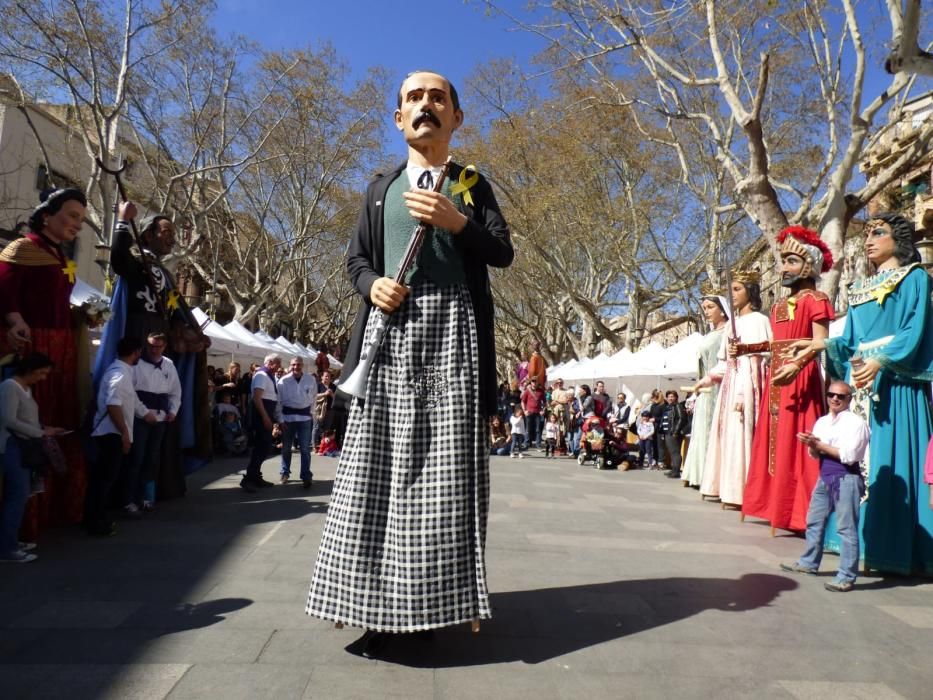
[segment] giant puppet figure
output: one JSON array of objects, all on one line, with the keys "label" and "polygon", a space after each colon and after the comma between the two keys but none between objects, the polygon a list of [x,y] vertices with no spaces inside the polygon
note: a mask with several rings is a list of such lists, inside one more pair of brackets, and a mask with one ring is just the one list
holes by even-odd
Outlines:
[{"label": "giant puppet figure", "polygon": [[835,317],[828,296],[816,288],[816,280],[833,265],[832,253],[815,232],[802,227],[787,227],[778,234],[778,242],[781,246],[782,272],[781,285],[790,289],[790,294],[773,305],[770,314],[773,341],[756,347],[745,344],[739,345],[738,353],[766,349],[772,350],[767,400],[762,402],[755,435],[742,509],[742,519],[747,515],[770,521],[773,536],[775,528],[805,531],[810,497],[819,475],[819,461],[809,455],[807,446],[796,439],[798,433],[809,431],[824,411],[824,388],[820,365],[812,357],[793,360],[785,352],[795,340],[827,337],[829,322]]},{"label": "giant puppet figure", "polygon": [[[167,215],[155,214],[143,220],[137,241],[131,231],[138,210],[132,201],[123,201],[120,206],[111,249],[111,265],[118,278],[113,295],[114,314],[105,327],[94,368],[95,386],[115,356],[115,344],[121,337],[130,336],[145,342],[150,334],[163,334],[169,341],[166,353],[171,359],[181,384],[181,406],[177,415],[169,411],[164,430],[158,432],[159,438],[146,444],[145,451],[160,453],[160,457],[152,462],[150,475],[155,477],[158,499],[174,497],[185,493],[185,472],[210,454],[210,419],[204,374],[206,366],[203,336],[178,289],[173,277],[161,260],[173,251],[175,243],[175,227]],[[156,496],[149,485],[145,500],[151,504]],[[185,449],[190,449],[190,458],[186,467]],[[146,406],[148,399],[144,393],[139,396]],[[149,362],[148,352],[142,361]]]},{"label": "giant puppet figure", "polygon": [[729,305],[721,294],[711,288],[704,288],[702,292],[701,306],[711,331],[704,337],[698,351],[698,375],[700,379],[693,388],[697,398],[694,404],[691,437],[684,463],[681,477],[687,486],[699,487],[702,480],[710,434],[720,385],[713,378],[711,373],[718,363],[717,357],[727,327]]},{"label": "giant puppet figure", "polygon": [[[75,189],[60,189],[44,194],[43,201],[29,217],[29,232],[22,238],[12,241],[0,254],[0,316],[5,327],[5,336],[0,343],[17,352],[39,351],[50,357],[54,365],[49,378],[33,387],[41,423],[75,431],[79,424],[81,403],[77,395],[78,376],[87,373],[87,368],[80,367],[76,329],[80,321],[74,318],[70,304],[70,295],[76,280],[77,265],[69,256],[67,246],[75,240],[83,224],[87,201],[84,193]],[[58,439],[68,463],[65,474],[52,474],[46,479],[45,492],[32,499],[23,520],[24,535],[31,539],[44,524],[76,523],[82,518],[86,478],[84,460],[78,435],[74,434]]]},{"label": "giant puppet figure", "polygon": [[[357,364],[368,371],[352,401],[348,426],[306,606],[308,614],[367,630],[352,649],[371,657],[397,633],[418,632],[490,617],[484,557],[489,494],[487,419],[497,410],[493,311],[488,266],[507,267],[514,257],[509,232],[489,183],[472,169],[450,164],[450,177],[441,191],[431,191],[443,174],[451,137],[463,120],[456,91],[446,77],[423,70],[409,75],[400,86],[395,122],[408,144],[408,162],[370,183],[363,210],[348,251],[347,271],[362,300],[341,384],[349,392]],[[396,272],[417,221],[430,227],[415,267],[407,276]],[[386,328],[381,345],[371,343]]]},{"label": "giant puppet figure", "polygon": [[711,378],[721,384],[715,407],[700,489],[702,497],[719,498],[724,506],[741,507],[757,417],[766,388],[768,353],[760,352],[737,356],[734,350],[735,342],[752,344],[770,341],[771,333],[768,317],[761,313],[760,274],[756,271],[735,271],[732,276],[731,295],[734,316],[721,340],[717,364],[710,372]]},{"label": "giant puppet figure", "polygon": [[[900,215],[881,212],[866,222],[865,252],[876,273],[849,286],[849,308],[842,336],[794,343],[795,360],[826,349],[827,369],[833,378],[840,378],[857,387],[856,400],[863,399],[871,429],[868,463],[867,498],[860,522],[866,568],[903,574],[933,574],[933,469],[923,467],[931,434],[930,381],[933,377],[933,320],[931,316],[931,283],[928,273],[919,265],[920,257],[913,240],[913,226]],[[839,552],[838,533],[831,527],[827,533],[827,548]]]}]

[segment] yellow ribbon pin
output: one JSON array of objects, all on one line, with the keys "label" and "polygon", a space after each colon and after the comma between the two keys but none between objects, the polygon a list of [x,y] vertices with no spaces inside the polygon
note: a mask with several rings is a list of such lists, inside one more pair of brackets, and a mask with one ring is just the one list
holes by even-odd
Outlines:
[{"label": "yellow ribbon pin", "polygon": [[879,306],[883,306],[884,300],[886,297],[894,291],[894,286],[886,282],[871,292],[871,296],[876,299]]},{"label": "yellow ribbon pin", "polygon": [[179,296],[176,290],[171,290],[168,296],[167,304],[167,308],[174,310],[177,310],[179,307]]},{"label": "yellow ribbon pin", "polygon": [[476,185],[479,179],[478,171],[474,165],[467,165],[461,172],[457,183],[452,186],[451,191],[451,195],[463,194],[464,203],[470,206],[475,205],[472,196],[469,190]]},{"label": "yellow ribbon pin", "polygon": [[76,276],[77,268],[76,264],[73,259],[69,259],[65,267],[61,268],[64,275],[68,277],[70,284],[74,284],[76,280]]},{"label": "yellow ribbon pin", "polygon": [[792,296],[787,299],[788,316],[790,320],[794,320],[795,316],[795,310],[797,303],[797,299]]}]

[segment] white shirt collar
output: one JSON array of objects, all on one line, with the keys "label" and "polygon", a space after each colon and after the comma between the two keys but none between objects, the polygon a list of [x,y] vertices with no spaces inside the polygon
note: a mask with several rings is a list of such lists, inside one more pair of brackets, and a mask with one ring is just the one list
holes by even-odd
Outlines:
[{"label": "white shirt collar", "polygon": [[429,169],[435,182],[442,171],[442,166],[436,166],[429,168],[425,168],[421,166],[414,165],[409,162],[406,169],[411,189],[417,188],[417,183],[423,172]]}]

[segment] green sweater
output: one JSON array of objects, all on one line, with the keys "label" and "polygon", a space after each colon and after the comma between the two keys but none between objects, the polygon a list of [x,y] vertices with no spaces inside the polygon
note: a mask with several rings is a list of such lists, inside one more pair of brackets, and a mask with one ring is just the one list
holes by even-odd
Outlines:
[{"label": "green sweater", "polygon": [[[427,233],[416,264],[404,283],[409,286],[426,279],[441,287],[466,283],[462,259],[455,245],[453,234],[446,230],[435,228]],[[418,222],[409,214],[404,202],[403,193],[409,190],[408,174],[404,171],[390,184],[383,203],[383,211],[385,231],[384,240],[384,269],[387,276],[394,277],[412,234]],[[443,191],[444,195],[450,197],[449,181],[445,181]]]}]

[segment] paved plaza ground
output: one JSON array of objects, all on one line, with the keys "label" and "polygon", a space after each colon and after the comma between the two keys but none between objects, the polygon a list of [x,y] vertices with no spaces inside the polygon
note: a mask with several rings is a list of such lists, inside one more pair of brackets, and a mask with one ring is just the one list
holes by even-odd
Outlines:
[{"label": "paved plaza ground", "polygon": [[[534,454],[527,459],[492,458],[492,497],[487,558],[493,617],[473,636],[466,625],[437,632],[433,641],[404,637],[378,662],[355,657],[344,650],[360,633],[305,617],[303,609],[337,460],[314,457],[315,487],[309,494],[296,482],[251,495],[238,489],[240,462],[219,461],[190,478],[188,497],[161,504],[157,513],[143,521],[120,522],[117,537],[90,540],[77,531],[54,531],[42,541],[37,563],[0,568],[0,697],[5,699],[164,698],[466,698],[484,700],[504,698],[867,698],[933,698],[933,580],[867,577],[848,595],[824,591],[837,558],[827,555],[820,577],[783,574],[777,565],[800,554],[802,539],[789,535],[772,538],[764,523],[745,522],[659,472],[599,472],[568,459],[546,460]],[[276,470],[269,459],[264,472],[271,479]]]}]

